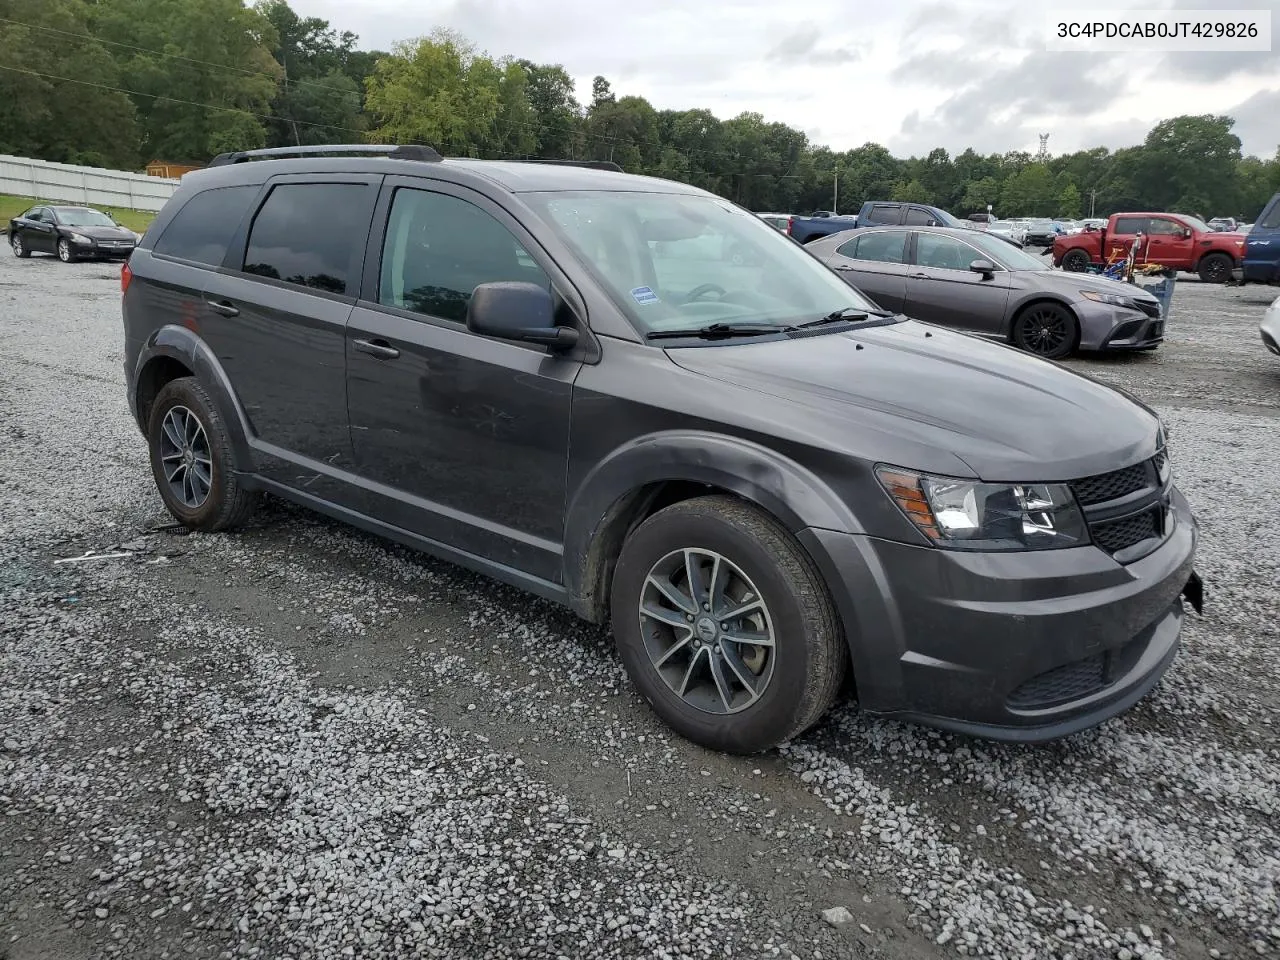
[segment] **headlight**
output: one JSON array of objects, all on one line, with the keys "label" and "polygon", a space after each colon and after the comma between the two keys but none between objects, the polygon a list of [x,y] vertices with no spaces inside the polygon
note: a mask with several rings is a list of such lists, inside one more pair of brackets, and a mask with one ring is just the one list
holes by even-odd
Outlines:
[{"label": "headlight", "polygon": [[1121,295],[1102,293],[1092,290],[1080,290],[1081,295],[1087,299],[1101,303],[1133,309],[1139,309],[1135,300],[1131,297]]},{"label": "headlight", "polygon": [[89,237],[80,234],[72,233],[69,238],[74,242],[81,244],[89,244],[93,242]]},{"label": "headlight", "polygon": [[1086,522],[1068,484],[998,484],[931,476],[884,466],[876,471],[882,485],[915,526],[936,545],[956,549],[994,551],[1017,551],[1074,547],[1090,542]]}]

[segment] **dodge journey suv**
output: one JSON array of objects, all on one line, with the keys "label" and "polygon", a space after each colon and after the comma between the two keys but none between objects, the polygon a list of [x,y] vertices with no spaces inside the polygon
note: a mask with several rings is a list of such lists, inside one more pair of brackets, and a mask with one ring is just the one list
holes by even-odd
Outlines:
[{"label": "dodge journey suv", "polygon": [[716,749],[745,753],[770,747],[812,726],[845,690],[867,711],[993,738],[1042,741],[1081,730],[1129,708],[1154,686],[1177,653],[1185,599],[1199,609],[1195,520],[1172,479],[1165,429],[1150,408],[1059,365],[883,311],[787,237],[734,203],[687,185],[625,174],[613,165],[447,159],[422,146],[276,149],[225,155],[185,178],[122,272],[128,399],[148,444],[156,483],[168,510],[190,528],[217,532],[246,520],[259,493],[274,494],[564,604],[588,621],[610,624],[629,676],[657,713],[683,736]]}]

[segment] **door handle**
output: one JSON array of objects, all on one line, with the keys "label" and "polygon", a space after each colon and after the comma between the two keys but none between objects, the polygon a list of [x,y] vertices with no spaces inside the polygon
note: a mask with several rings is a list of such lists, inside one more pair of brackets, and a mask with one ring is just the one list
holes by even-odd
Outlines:
[{"label": "door handle", "polygon": [[366,340],[358,339],[353,342],[354,349],[380,359],[388,360],[400,357],[400,350],[391,346],[386,340]]},{"label": "door handle", "polygon": [[228,317],[233,317],[238,315],[240,310],[226,300],[220,301],[207,301],[208,307],[216,313]]},{"label": "door handle", "polygon": [[834,268],[838,271],[847,272],[852,272],[855,268],[849,265],[839,265]]},{"label": "door handle", "polygon": [[929,275],[923,272],[919,272],[912,275],[912,278],[919,279],[930,279]]}]

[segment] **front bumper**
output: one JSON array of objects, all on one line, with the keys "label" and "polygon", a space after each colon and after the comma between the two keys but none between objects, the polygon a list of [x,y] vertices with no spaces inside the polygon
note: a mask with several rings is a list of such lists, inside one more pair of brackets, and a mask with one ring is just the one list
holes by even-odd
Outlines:
[{"label": "front bumper", "polygon": [[1142,350],[1157,347],[1164,339],[1165,323],[1162,317],[1152,317],[1143,311],[1082,300],[1072,304],[1080,325],[1080,349],[1088,351],[1095,350]]},{"label": "front bumper", "polygon": [[1001,554],[949,551],[827,531],[805,531],[839,604],[849,639],[860,703],[867,711],[993,739],[1039,742],[1079,732],[1127,710],[1153,688],[1177,654],[1185,596],[1198,608],[1200,584],[1193,571],[1197,528],[1186,501],[1176,489],[1171,493],[1172,528],[1162,545],[1138,561],[1124,566],[1097,547]]}]

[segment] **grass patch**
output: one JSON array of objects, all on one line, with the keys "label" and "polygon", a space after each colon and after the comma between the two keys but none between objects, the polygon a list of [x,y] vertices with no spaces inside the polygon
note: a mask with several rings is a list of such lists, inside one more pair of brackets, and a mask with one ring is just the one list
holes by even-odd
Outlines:
[{"label": "grass patch", "polygon": [[[119,207],[96,204],[89,204],[94,208],[109,213],[124,227],[140,233],[146,230],[156,216],[154,212],[133,210]],[[0,194],[0,233],[7,229],[8,220],[19,215],[38,203],[47,203],[51,205],[76,205],[63,201],[42,201],[34,198]]]}]

